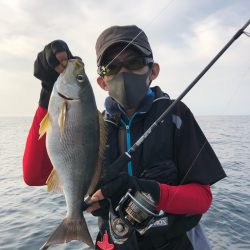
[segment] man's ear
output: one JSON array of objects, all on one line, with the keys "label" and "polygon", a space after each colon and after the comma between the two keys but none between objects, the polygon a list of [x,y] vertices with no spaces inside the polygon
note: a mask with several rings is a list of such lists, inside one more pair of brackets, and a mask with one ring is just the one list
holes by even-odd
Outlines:
[{"label": "man's ear", "polygon": [[151,81],[155,80],[158,76],[160,71],[160,67],[158,63],[153,63],[151,71],[151,75],[149,77],[150,82]]},{"label": "man's ear", "polygon": [[103,90],[108,91],[108,88],[106,83],[105,82],[103,77],[99,76],[98,75],[97,82],[98,84]]}]

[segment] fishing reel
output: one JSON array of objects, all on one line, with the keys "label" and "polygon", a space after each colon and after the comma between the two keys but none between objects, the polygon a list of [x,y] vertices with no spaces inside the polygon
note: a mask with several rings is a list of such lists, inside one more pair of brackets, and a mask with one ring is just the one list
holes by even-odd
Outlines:
[{"label": "fishing reel", "polygon": [[162,216],[161,214],[156,212],[156,206],[155,202],[149,194],[143,192],[137,191],[133,196],[130,189],[120,201],[114,212],[111,205],[110,207],[109,220],[109,224],[110,234],[114,243],[119,244],[123,244],[129,237],[134,230],[138,231],[142,235],[152,226],[154,222],[154,218]]}]

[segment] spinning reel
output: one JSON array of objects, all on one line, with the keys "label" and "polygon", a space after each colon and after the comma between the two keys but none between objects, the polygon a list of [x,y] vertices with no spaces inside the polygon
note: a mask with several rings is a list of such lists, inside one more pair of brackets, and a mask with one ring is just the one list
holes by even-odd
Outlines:
[{"label": "spinning reel", "polygon": [[155,202],[149,194],[142,192],[138,191],[132,196],[131,191],[130,189],[120,201],[114,212],[111,205],[109,216],[109,224],[110,234],[115,244],[123,244],[129,237],[131,233],[135,230],[142,235],[152,226],[156,218],[161,216],[161,214],[156,212],[156,206]]}]

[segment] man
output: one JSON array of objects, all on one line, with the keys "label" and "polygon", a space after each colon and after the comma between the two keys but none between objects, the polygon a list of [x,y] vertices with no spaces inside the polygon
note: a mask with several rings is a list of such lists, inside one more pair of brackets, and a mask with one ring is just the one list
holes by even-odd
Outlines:
[{"label": "man", "polygon": [[[135,230],[128,237],[124,244],[115,244],[115,249],[159,249],[163,250],[172,249],[210,249],[209,244],[198,222],[202,214],[208,210],[212,201],[210,186],[226,176],[216,156],[189,109],[181,101],[173,110],[158,126],[139,148],[133,154],[131,160],[122,170],[117,171],[112,164],[119,156],[131,147],[172,102],[168,95],[158,87],[150,88],[151,82],[157,78],[160,68],[158,64],[154,62],[152,50],[145,33],[136,26],[113,26],[105,30],[99,37],[96,44],[97,62],[99,76],[96,81],[103,90],[108,91],[109,95],[105,102],[105,112],[104,117],[108,127],[109,135],[103,165],[104,174],[97,191],[92,195],[92,200],[96,202],[86,210],[99,218],[100,231],[97,237],[100,241],[107,230],[109,234],[108,218],[110,206],[114,209],[129,189],[133,195],[138,191],[148,194],[153,203],[156,211],[165,211],[164,218],[166,223],[155,223],[142,235]],[[37,142],[38,132],[38,126],[46,111],[53,84],[59,74],[63,71],[67,64],[67,60],[73,57],[65,42],[57,40],[46,46],[36,59],[34,75],[42,81],[42,90],[38,108],[27,141],[23,164],[25,182],[30,185],[44,185],[47,178],[52,168],[46,152],[44,140]],[[32,157],[36,157],[36,166],[34,162]],[[115,177],[109,179],[111,172]]]}]

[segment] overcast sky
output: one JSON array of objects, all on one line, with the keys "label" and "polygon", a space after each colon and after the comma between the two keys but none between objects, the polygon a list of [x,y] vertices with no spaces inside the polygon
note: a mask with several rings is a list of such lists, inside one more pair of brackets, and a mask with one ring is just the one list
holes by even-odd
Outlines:
[{"label": "overcast sky", "polygon": [[[85,63],[87,74],[92,84],[99,109],[103,110],[103,104],[106,94],[96,84],[96,68],[95,43],[98,36],[105,28],[114,25],[121,25],[136,24],[144,30],[148,37],[152,47],[155,61],[160,64],[161,71],[159,76],[151,85],[158,85],[169,94],[174,100],[184,89],[201,71],[219,51],[246,22],[250,17],[250,0],[136,0],[117,1],[82,0],[0,0],[0,116],[32,116],[37,108],[40,91],[40,81],[33,76],[33,63],[37,54],[49,42],[56,39],[62,39],[67,42],[73,54],[81,57]],[[243,34],[207,73],[183,100],[191,109],[195,115],[250,115],[250,38]],[[246,29],[250,33],[250,26]]]}]

